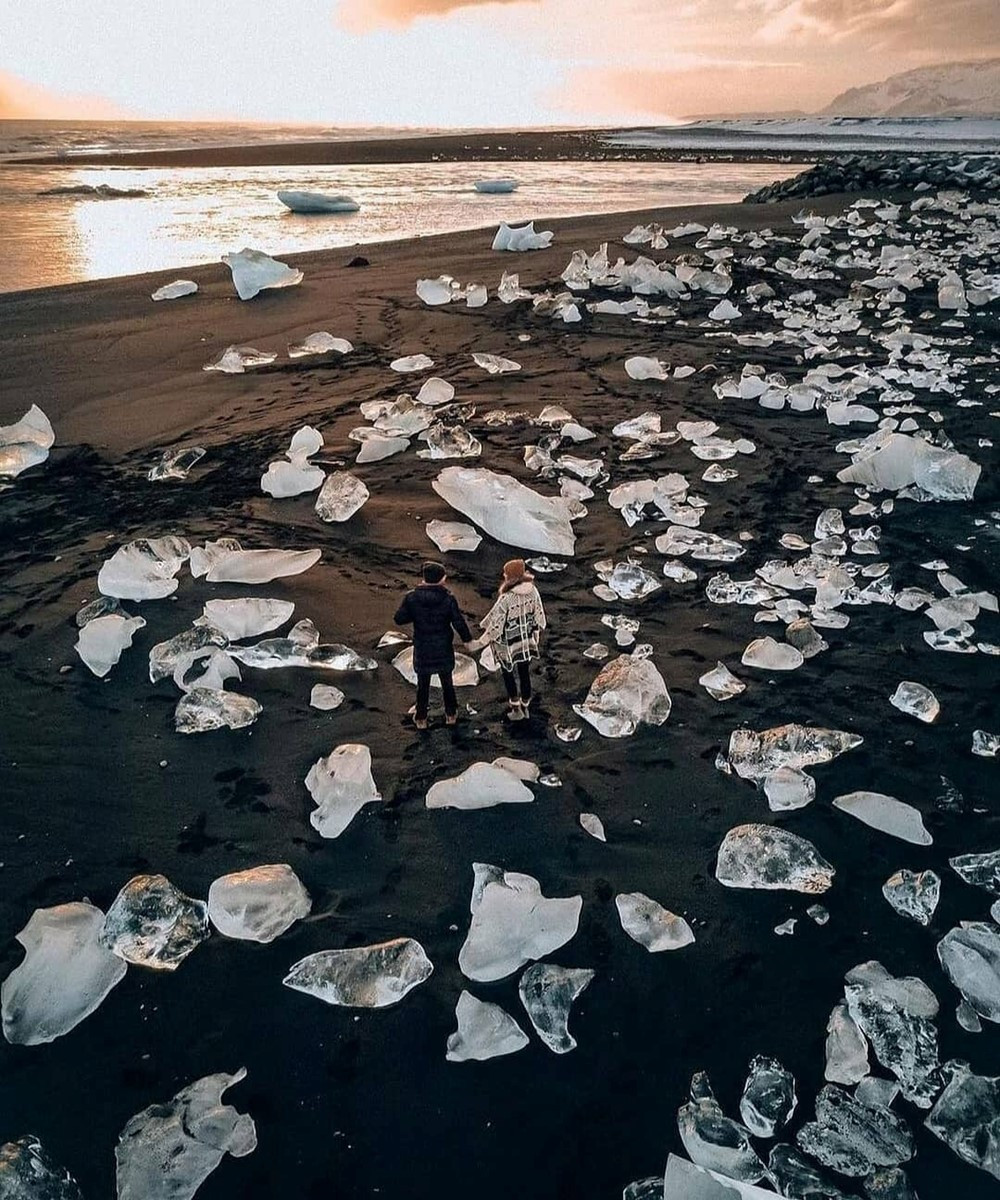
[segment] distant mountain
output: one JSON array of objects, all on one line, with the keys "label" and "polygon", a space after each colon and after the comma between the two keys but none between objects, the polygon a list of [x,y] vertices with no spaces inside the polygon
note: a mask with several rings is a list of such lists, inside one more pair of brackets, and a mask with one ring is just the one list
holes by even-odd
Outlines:
[{"label": "distant mountain", "polygon": [[900,73],[876,83],[843,91],[822,111],[822,115],[866,117],[971,116],[1000,116],[1000,57],[984,60],[941,64]]}]

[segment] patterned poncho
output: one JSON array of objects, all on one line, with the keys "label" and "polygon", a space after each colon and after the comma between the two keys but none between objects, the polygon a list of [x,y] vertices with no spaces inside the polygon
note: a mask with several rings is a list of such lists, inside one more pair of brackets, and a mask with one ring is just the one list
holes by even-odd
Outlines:
[{"label": "patterned poncho", "polygon": [[495,604],[480,623],[493,648],[496,659],[500,666],[509,669],[516,663],[528,661],[538,655],[538,633],[546,627],[546,618],[539,593],[532,582],[522,582],[510,590],[501,594]]}]

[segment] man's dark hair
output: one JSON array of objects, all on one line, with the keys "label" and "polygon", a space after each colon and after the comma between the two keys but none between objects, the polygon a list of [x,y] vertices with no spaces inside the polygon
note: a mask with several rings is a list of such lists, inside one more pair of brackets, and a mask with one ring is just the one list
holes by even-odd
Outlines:
[{"label": "man's dark hair", "polygon": [[440,563],[432,562],[425,562],[422,567],[422,577],[424,582],[430,584],[439,584],[446,576],[446,570]]}]

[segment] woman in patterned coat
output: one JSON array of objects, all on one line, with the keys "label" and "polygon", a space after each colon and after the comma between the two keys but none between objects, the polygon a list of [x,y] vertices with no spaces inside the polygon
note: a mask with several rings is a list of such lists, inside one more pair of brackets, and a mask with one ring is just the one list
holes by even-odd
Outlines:
[{"label": "woman in patterned coat", "polygon": [[497,601],[480,623],[484,633],[477,644],[490,644],[502,674],[509,702],[509,720],[520,721],[528,718],[528,708],[532,693],[529,664],[539,653],[538,645],[540,632],[546,628],[546,617],[539,593],[524,561],[519,559],[505,563]]}]

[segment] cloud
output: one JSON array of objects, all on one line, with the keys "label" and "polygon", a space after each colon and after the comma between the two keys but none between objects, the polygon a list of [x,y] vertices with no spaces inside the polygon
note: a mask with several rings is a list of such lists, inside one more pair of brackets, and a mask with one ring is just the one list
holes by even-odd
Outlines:
[{"label": "cloud", "polygon": [[100,97],[62,94],[30,83],[8,72],[0,71],[0,119],[30,120],[37,119],[74,119],[107,120],[126,119],[129,115],[125,110]]},{"label": "cloud", "polygon": [[503,4],[539,3],[541,0],[342,0],[338,12],[339,23],[351,32],[365,33],[380,28],[405,26],[422,17],[439,17],[461,8],[481,8]]}]

